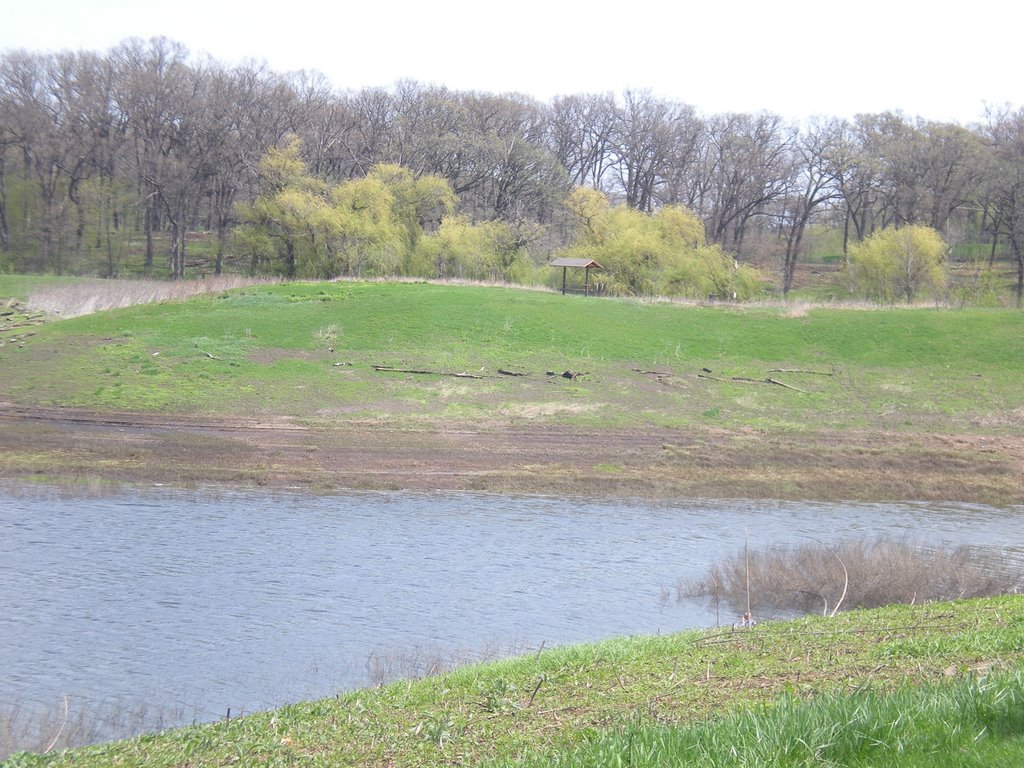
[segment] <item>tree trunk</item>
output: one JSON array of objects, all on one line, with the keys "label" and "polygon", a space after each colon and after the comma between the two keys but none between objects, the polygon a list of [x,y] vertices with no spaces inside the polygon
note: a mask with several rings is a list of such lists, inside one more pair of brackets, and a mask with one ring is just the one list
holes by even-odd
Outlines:
[{"label": "tree trunk", "polygon": [[173,280],[177,277],[179,245],[179,229],[175,220],[170,221],[170,234],[171,238],[168,262],[169,275]]},{"label": "tree trunk", "polygon": [[9,230],[7,212],[7,200],[6,183],[5,164],[2,152],[0,152],[0,253],[7,253],[9,249]]},{"label": "tree trunk", "polygon": [[786,250],[784,255],[783,276],[783,290],[784,296],[788,294],[792,288],[803,233],[806,225],[806,221],[801,221],[794,224],[794,228],[786,239]]},{"label": "tree trunk", "polygon": [[152,270],[154,262],[154,240],[153,233],[155,225],[155,197],[151,197],[147,202],[145,211],[144,222],[146,240],[145,259],[145,270],[147,274]]},{"label": "tree trunk", "polygon": [[290,279],[295,278],[296,268],[296,262],[294,245],[290,238],[286,243],[286,253],[285,264],[286,276]]},{"label": "tree trunk", "polygon": [[75,232],[74,256],[80,263],[83,248],[86,223],[86,212],[84,203],[78,194],[72,199],[75,204],[77,217]]},{"label": "tree trunk", "polygon": [[222,273],[223,267],[223,259],[225,248],[226,232],[226,228],[218,226],[218,231],[215,256],[215,275],[219,277]]},{"label": "tree trunk", "polygon": [[1016,300],[1018,308],[1024,306],[1024,251],[1021,250],[1019,239],[1015,236],[1011,236],[1010,241],[1011,249],[1016,263],[1017,269]]}]

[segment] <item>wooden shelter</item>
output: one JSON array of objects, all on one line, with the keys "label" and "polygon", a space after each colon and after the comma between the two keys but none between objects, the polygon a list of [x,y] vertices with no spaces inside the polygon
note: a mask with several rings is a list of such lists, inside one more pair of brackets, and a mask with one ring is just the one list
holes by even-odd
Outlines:
[{"label": "wooden shelter", "polygon": [[570,268],[585,270],[585,279],[583,291],[584,295],[590,295],[590,285],[589,274],[592,269],[597,270],[604,269],[601,265],[592,259],[578,258],[557,258],[550,263],[549,266],[556,267],[562,267],[563,271],[562,290],[563,296],[567,291],[567,270]]}]

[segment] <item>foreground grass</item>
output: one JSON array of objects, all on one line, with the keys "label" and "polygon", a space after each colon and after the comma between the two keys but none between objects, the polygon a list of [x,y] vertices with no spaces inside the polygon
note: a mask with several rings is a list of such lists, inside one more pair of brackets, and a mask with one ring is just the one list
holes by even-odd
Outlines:
[{"label": "foreground grass", "polygon": [[681,727],[639,723],[604,734],[573,751],[493,763],[497,766],[586,768],[602,766],[631,766],[635,768],[677,766],[792,768],[814,765],[915,768],[922,767],[1014,765],[1024,759],[1024,673],[1019,670],[982,677],[969,677],[950,683],[906,687],[884,695],[867,688],[848,694],[830,694],[808,701],[789,693],[772,705],[760,705],[717,721]]},{"label": "foreground grass", "polygon": [[[55,766],[216,766],[232,764],[410,766],[480,765],[666,765],[657,756],[703,749],[711,765],[942,765],[940,747],[971,749],[962,764],[1009,763],[992,756],[1022,758],[1019,666],[1024,662],[1024,598],[1015,596],[962,602],[896,607],[759,625],[751,629],[692,631],[669,636],[621,638],[590,645],[571,646],[455,671],[416,682],[406,681],[245,717],[46,756],[16,755],[10,765]],[[834,763],[813,762],[834,741]],[[900,747],[921,758],[900,763]],[[985,728],[997,738],[971,742]],[[771,756],[788,744],[786,763]]]},{"label": "foreground grass", "polygon": [[[1024,423],[1024,391],[1019,380],[1024,351],[1024,313],[1007,310],[813,310],[794,318],[779,308],[701,307],[590,299],[500,288],[368,283],[291,284],[255,287],[76,318],[40,327],[30,340],[0,347],[6,399],[14,403],[158,412],[236,415],[277,414],[310,420],[365,419],[400,425],[547,422],[609,426],[701,426],[796,431],[818,428],[918,431],[1018,431]],[[383,372],[373,366],[436,372],[432,375]],[[573,380],[546,376],[568,370],[586,374]],[[518,378],[500,374],[499,369],[527,374]],[[451,373],[473,374],[481,378],[452,378]]]}]

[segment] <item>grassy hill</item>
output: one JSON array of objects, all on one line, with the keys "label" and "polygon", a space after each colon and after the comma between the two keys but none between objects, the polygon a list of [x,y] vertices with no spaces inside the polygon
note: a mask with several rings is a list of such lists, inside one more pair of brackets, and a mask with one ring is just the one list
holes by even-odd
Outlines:
[{"label": "grassy hill", "polygon": [[[327,418],[338,409],[399,425],[426,420],[449,423],[507,422],[522,418],[627,426],[708,424],[792,429],[874,427],[954,432],[1018,430],[1024,418],[1024,313],[1009,310],[815,309],[797,312],[778,307],[692,306],[574,297],[511,289],[423,284],[341,282],[260,286],[178,302],[151,304],[75,318],[35,328],[32,338],[0,348],[7,401],[121,410],[222,414],[272,413],[313,420]],[[385,374],[372,366],[431,371],[439,375]],[[547,374],[569,370],[586,375],[553,382]],[[528,374],[520,378],[501,374],[499,369]],[[444,376],[455,373],[479,375],[479,379]]]},{"label": "grassy hill", "polygon": [[[497,456],[513,434],[523,443],[507,448],[509,458],[455,487],[563,492],[585,486],[628,492],[750,495],[879,498],[953,498],[1003,503],[1021,500],[1024,416],[1024,312],[1003,309],[875,309],[851,307],[696,305],[588,298],[506,288],[408,283],[333,282],[260,285],[106,311],[3,332],[0,354],[5,407],[62,409],[287,424],[305,429],[307,461],[287,460],[281,468],[250,454],[233,461],[259,482],[280,482],[291,471],[294,482],[331,486],[339,480],[327,463],[315,478],[302,478],[303,463],[329,454],[332,430],[387,434],[396,450],[415,433],[449,439],[457,433],[488,434]],[[6,452],[0,440],[0,472],[49,474],[61,466],[96,475],[118,468],[116,456],[101,470],[87,464],[94,446],[60,454],[58,443],[26,449],[41,431],[11,429]],[[555,429],[568,446],[575,431],[587,434],[563,475],[528,470],[557,463],[546,457],[528,457]],[[39,295],[41,287],[23,279],[0,276],[0,296]],[[148,455],[146,466],[155,467],[165,453],[190,456],[191,447],[174,446]],[[199,468],[177,467],[186,482],[207,482]],[[231,476],[227,449],[208,460]],[[594,450],[595,460],[581,470],[583,443]],[[623,436],[649,443],[631,452]],[[887,477],[902,466],[902,480]],[[380,487],[411,481],[388,479]],[[91,282],[81,292],[100,290]]]}]

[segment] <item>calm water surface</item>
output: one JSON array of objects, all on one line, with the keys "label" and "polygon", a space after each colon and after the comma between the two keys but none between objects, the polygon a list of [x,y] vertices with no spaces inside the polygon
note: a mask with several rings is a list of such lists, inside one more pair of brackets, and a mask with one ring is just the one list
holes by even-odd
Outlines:
[{"label": "calm water surface", "polygon": [[1024,543],[1024,509],[944,504],[833,504],[709,501],[654,503],[488,495],[380,493],[320,497],[297,494],[181,492],[157,489],[98,498],[77,498],[46,490],[0,489],[0,699],[51,708],[66,694],[80,702],[177,707],[179,721],[206,720],[333,693],[370,682],[368,670],[379,660],[438,653],[450,656],[495,647],[520,650],[636,633],[661,633],[716,623],[709,607],[662,600],[662,591],[742,547],[746,531],[755,546],[880,533],[924,543],[944,542],[1002,546]]}]

